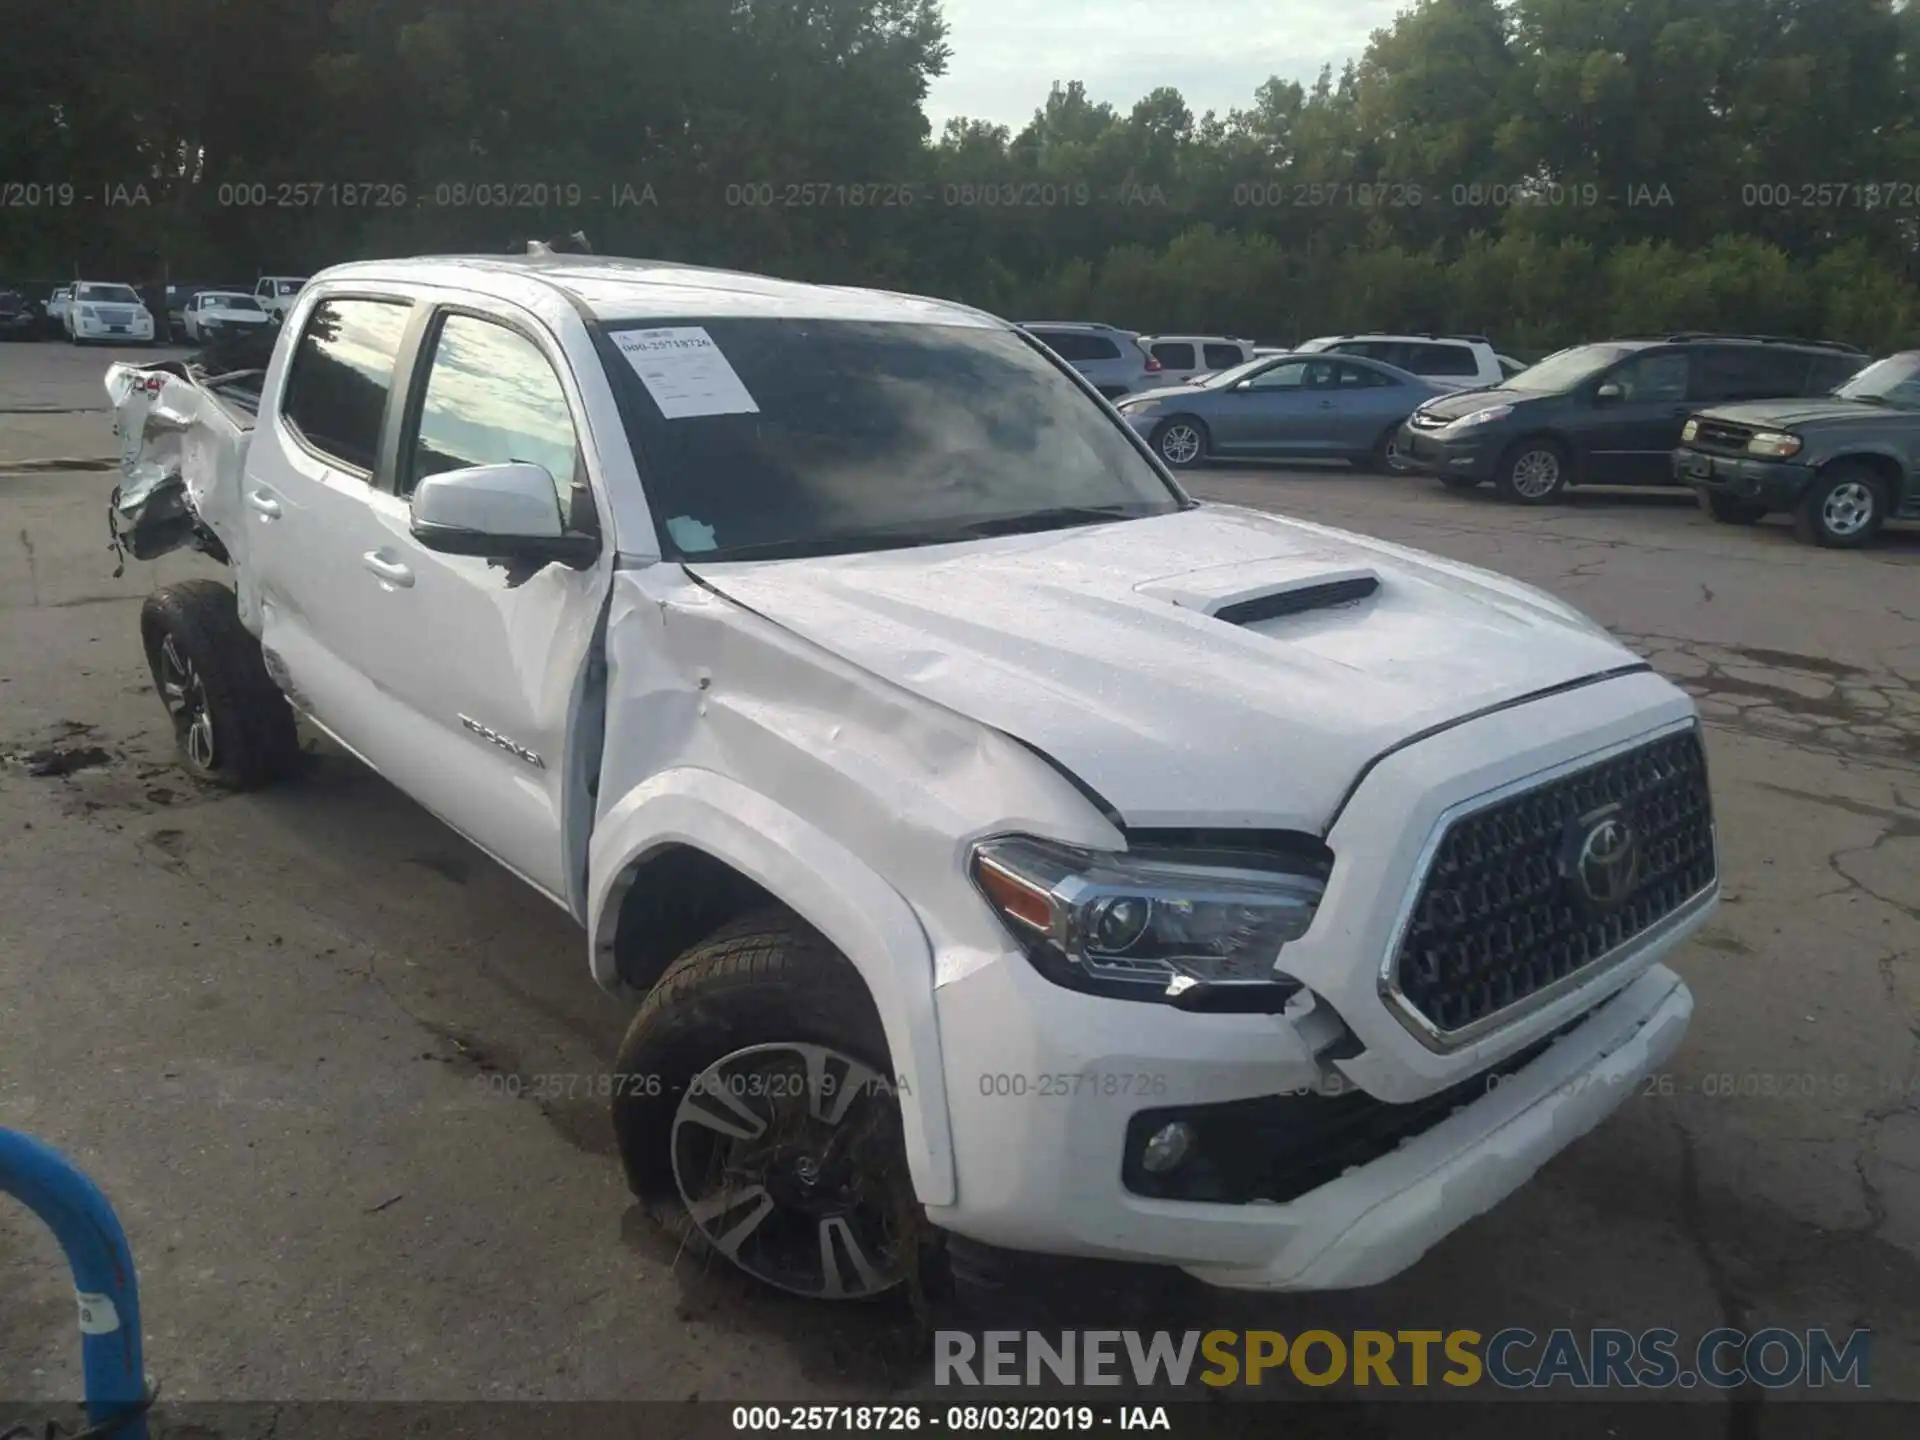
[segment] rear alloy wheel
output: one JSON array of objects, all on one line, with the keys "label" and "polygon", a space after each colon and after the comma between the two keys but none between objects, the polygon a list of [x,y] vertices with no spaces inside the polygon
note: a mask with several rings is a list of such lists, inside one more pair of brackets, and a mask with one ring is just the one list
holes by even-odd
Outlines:
[{"label": "rear alloy wheel", "polygon": [[154,683],[169,716],[183,762],[195,777],[231,789],[254,789],[295,773],[301,760],[296,722],[288,701],[267,672],[259,644],[240,622],[233,591],[212,580],[193,580],[163,588],[144,602],[140,628]]},{"label": "rear alloy wheel", "polygon": [[1700,496],[1702,506],[1715,521],[1726,524],[1749,525],[1758,523],[1768,513],[1766,505],[1740,497],[1719,493],[1702,491]]},{"label": "rear alloy wheel", "polygon": [[1551,440],[1528,440],[1518,445],[1506,457],[1495,485],[1502,498],[1511,502],[1537,505],[1549,503],[1561,497],[1567,488],[1567,469],[1564,451]]},{"label": "rear alloy wheel", "polygon": [[1164,422],[1154,433],[1152,442],[1156,451],[1171,468],[1182,469],[1197,465],[1206,457],[1207,437],[1203,426],[1198,421],[1186,416],[1176,416]]},{"label": "rear alloy wheel", "polygon": [[1843,462],[1824,470],[1807,494],[1796,515],[1796,531],[1802,540],[1832,548],[1858,548],[1869,544],[1881,527],[1887,511],[1886,490],[1881,478],[1863,465]]}]

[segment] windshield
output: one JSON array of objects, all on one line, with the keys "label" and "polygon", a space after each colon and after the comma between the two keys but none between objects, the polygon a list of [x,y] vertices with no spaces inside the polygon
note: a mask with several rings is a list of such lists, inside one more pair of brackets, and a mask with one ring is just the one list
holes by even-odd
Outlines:
[{"label": "windshield", "polygon": [[1905,410],[1920,411],[1920,352],[1906,352],[1876,362],[1866,367],[1833,392],[1839,398],[1882,404]]},{"label": "windshield", "polygon": [[1634,352],[1629,348],[1609,345],[1587,345],[1561,351],[1505,380],[1500,388],[1538,393],[1562,393]]},{"label": "windshield", "polygon": [[76,297],[79,301],[127,304],[140,304],[139,297],[131,287],[123,285],[107,284],[87,284],[79,287]]},{"label": "windshield", "polygon": [[227,293],[203,294],[201,301],[203,308],[217,308],[238,311],[259,311],[260,307],[251,296]]},{"label": "windshield", "polygon": [[1009,330],[953,325],[724,317],[629,324],[608,330],[602,352],[616,383],[668,556],[689,559],[771,558],[878,550],[1168,513],[1186,507],[1120,425],[1031,344]]},{"label": "windshield", "polygon": [[302,279],[284,279],[276,282],[277,294],[283,296],[296,294],[306,282]]}]

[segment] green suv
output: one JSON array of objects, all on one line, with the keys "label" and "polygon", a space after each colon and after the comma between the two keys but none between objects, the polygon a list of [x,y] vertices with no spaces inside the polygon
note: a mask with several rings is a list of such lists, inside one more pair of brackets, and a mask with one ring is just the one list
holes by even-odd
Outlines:
[{"label": "green suv", "polygon": [[1753,524],[1772,511],[1793,515],[1800,538],[1821,545],[1850,548],[1869,544],[1888,518],[1920,519],[1920,350],[1899,353],[1869,365],[1825,399],[1738,404],[1705,409],[1687,421],[1671,461],[1675,479],[1694,488],[1713,519],[1730,524]]}]

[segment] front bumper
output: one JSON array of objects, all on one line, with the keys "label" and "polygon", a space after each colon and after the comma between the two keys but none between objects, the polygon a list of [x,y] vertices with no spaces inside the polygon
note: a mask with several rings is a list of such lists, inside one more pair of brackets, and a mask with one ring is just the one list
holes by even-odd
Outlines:
[{"label": "front bumper", "polygon": [[132,319],[122,325],[111,325],[103,321],[75,316],[70,323],[75,339],[94,340],[148,341],[154,338],[154,323],[151,317]]},{"label": "front bumper", "polygon": [[[1439,1051],[1420,1042],[1382,996],[1383,961],[1394,949],[1400,900],[1421,882],[1425,844],[1453,807],[1578,760],[1632,746],[1691,722],[1692,706],[1667,683],[1643,672],[1542,699],[1461,725],[1382,759],[1327,835],[1338,861],[1311,931],[1282,952],[1281,967],[1305,981],[1319,1015],[1198,1014],[1068,992],[1043,979],[1022,957],[942,956],[935,996],[954,1144],[957,1201],[928,1209],[934,1224],[1003,1249],[1175,1265],[1216,1286],[1273,1290],[1339,1288],[1379,1283],[1405,1268],[1445,1235],[1511,1193],[1558,1151],[1610,1114],[1680,1043],[1693,1007],[1687,988],[1661,962],[1711,913],[1716,892],[1641,938],[1620,963],[1472,1042]],[[1254,1101],[1256,1111],[1356,1093],[1372,1102],[1367,1143],[1339,1166],[1306,1146],[1301,1183],[1233,1200],[1158,1198],[1138,1182],[1139,1115]],[[1265,1144],[1254,1126],[1223,1143]],[[1327,1049],[1343,1023],[1352,1037],[1344,1049]]]},{"label": "front bumper", "polygon": [[1480,432],[1452,436],[1403,424],[1398,437],[1398,451],[1403,466],[1417,473],[1465,477],[1482,480],[1492,479],[1501,448],[1492,437]]},{"label": "front bumper", "polygon": [[1814,479],[1814,468],[1794,461],[1757,459],[1716,455],[1681,447],[1671,453],[1671,468],[1676,482],[1704,493],[1723,494],[1760,503],[1775,511],[1795,509]]}]

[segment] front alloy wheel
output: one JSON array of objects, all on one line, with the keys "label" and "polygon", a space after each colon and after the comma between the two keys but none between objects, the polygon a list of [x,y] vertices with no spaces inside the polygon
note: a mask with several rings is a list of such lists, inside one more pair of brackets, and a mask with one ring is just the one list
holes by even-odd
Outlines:
[{"label": "front alloy wheel", "polygon": [[1843,462],[1825,471],[1806,497],[1796,517],[1796,527],[1802,539],[1833,548],[1858,548],[1870,542],[1881,527],[1887,509],[1881,479],[1863,466]]},{"label": "front alloy wheel", "polygon": [[850,1056],[822,1045],[794,1042],[750,1046],[730,1053],[695,1075],[675,1112],[669,1147],[674,1180],[688,1218],[711,1246],[749,1274],[777,1288],[814,1299],[866,1299],[889,1290],[904,1278],[899,1246],[892,1234],[891,1198],[881,1183],[897,1142],[877,1072]]},{"label": "front alloy wheel", "polygon": [[1164,461],[1172,468],[1186,468],[1198,463],[1205,453],[1205,441],[1197,423],[1180,417],[1162,426],[1155,438],[1155,446]]},{"label": "front alloy wheel", "polygon": [[1535,442],[1521,446],[1508,461],[1498,485],[1503,498],[1528,504],[1544,504],[1558,497],[1566,487],[1565,464],[1559,448],[1547,443]]}]

